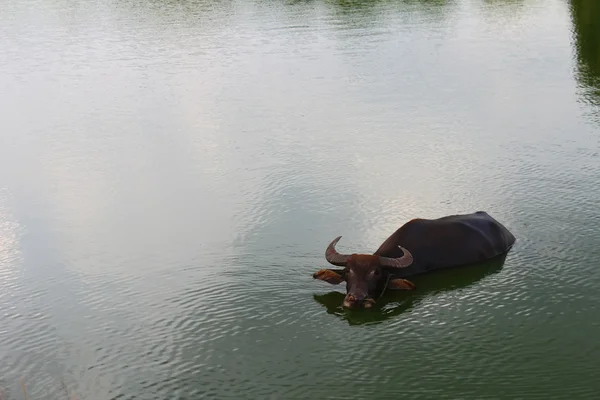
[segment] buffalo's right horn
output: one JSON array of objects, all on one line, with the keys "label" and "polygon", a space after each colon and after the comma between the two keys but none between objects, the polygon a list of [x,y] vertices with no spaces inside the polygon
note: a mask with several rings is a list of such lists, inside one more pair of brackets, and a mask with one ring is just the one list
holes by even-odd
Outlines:
[{"label": "buffalo's right horn", "polygon": [[330,243],[327,248],[325,253],[325,257],[328,262],[334,265],[339,266],[345,266],[350,256],[348,255],[338,253],[335,247],[338,242],[342,236],[339,236]]},{"label": "buffalo's right horn", "polygon": [[397,246],[402,250],[404,254],[403,256],[398,258],[394,258],[380,257],[380,265],[393,268],[405,268],[409,266],[413,263],[413,257],[409,250],[401,246]]}]

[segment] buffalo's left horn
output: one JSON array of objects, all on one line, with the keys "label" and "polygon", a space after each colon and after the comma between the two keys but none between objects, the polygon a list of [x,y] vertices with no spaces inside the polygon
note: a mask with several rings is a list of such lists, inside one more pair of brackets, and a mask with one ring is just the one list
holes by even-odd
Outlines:
[{"label": "buffalo's left horn", "polygon": [[397,268],[404,268],[410,266],[413,262],[413,256],[408,250],[401,246],[397,246],[404,252],[403,256],[398,258],[394,258],[380,257],[380,265],[388,267]]},{"label": "buffalo's left horn", "polygon": [[330,243],[327,248],[325,253],[325,257],[328,262],[334,265],[339,266],[345,266],[350,256],[348,255],[338,253],[335,246],[341,238],[341,236],[339,236]]}]

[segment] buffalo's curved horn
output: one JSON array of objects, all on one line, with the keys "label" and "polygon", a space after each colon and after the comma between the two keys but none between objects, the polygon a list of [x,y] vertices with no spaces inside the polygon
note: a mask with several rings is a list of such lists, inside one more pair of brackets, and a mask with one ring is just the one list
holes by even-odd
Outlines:
[{"label": "buffalo's curved horn", "polygon": [[338,242],[342,236],[339,236],[330,243],[327,248],[325,253],[325,257],[328,262],[334,265],[339,266],[345,266],[350,256],[348,255],[338,253],[335,247]]},{"label": "buffalo's curved horn", "polygon": [[413,256],[408,250],[401,246],[398,246],[404,253],[402,257],[396,258],[379,257],[381,266],[389,267],[394,268],[404,268],[410,266],[413,262]]}]

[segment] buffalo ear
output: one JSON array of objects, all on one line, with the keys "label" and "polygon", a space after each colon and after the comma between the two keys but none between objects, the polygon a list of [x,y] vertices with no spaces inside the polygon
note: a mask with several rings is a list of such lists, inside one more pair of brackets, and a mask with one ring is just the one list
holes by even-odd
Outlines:
[{"label": "buffalo ear", "polygon": [[397,278],[399,279],[391,279],[388,283],[387,288],[391,290],[414,290],[416,287],[416,285],[410,281],[409,281],[405,279],[401,279]]},{"label": "buffalo ear", "polygon": [[339,284],[345,280],[344,270],[322,269],[313,274],[313,278],[321,280],[329,283],[333,285]]}]

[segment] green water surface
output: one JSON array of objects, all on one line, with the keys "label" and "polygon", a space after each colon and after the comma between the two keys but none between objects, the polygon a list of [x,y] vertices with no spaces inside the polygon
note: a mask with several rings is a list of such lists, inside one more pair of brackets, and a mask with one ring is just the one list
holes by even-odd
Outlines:
[{"label": "green water surface", "polygon": [[[65,399],[63,385],[82,399],[599,399],[600,381],[600,2],[589,0],[126,0],[2,0],[0,14],[0,398],[22,399],[21,378],[31,399]],[[339,234],[341,252],[372,252],[402,224],[415,217],[429,218],[485,210],[511,230],[518,241],[504,260],[414,279],[418,290],[386,295],[372,311],[350,313],[341,308],[344,288],[312,280],[312,273],[325,266],[324,247]]]}]

